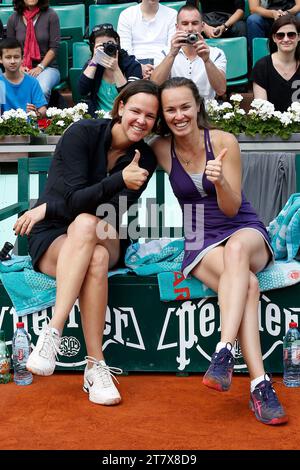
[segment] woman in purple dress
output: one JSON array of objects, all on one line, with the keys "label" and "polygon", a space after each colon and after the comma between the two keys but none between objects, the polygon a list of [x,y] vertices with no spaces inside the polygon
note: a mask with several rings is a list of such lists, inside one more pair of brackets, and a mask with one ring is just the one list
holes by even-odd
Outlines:
[{"label": "woman in purple dress", "polygon": [[170,182],[182,209],[184,217],[185,253],[182,269],[185,276],[191,274],[217,292],[221,315],[221,338],[212,357],[211,363],[203,379],[203,384],[219,391],[227,391],[230,387],[235,357],[234,342],[238,337],[251,379],[250,407],[258,420],[266,424],[280,424],[288,420],[272,386],[272,382],[264,370],[260,344],[258,318],[259,286],[255,274],[263,269],[273,258],[267,232],[241,191],[241,165],[239,145],[233,135],[216,129],[210,129],[205,114],[203,102],[194,83],[190,80],[183,78],[174,78],[165,82],[161,87],[161,103],[163,115],[161,126],[161,136],[154,141],[153,148],[159,163],[169,175]]}]

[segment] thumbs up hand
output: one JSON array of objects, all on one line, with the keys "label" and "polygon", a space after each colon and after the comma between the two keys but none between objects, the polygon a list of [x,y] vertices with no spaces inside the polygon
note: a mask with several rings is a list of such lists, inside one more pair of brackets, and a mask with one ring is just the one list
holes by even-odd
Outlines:
[{"label": "thumbs up hand", "polygon": [[139,166],[140,154],[139,150],[135,150],[135,154],[130,164],[123,169],[122,174],[125,184],[127,188],[133,190],[138,190],[146,182],[149,172]]},{"label": "thumbs up hand", "polygon": [[213,183],[214,184],[222,184],[224,177],[222,169],[222,164],[223,160],[226,155],[227,151],[227,148],[224,148],[218,155],[214,160],[210,160],[208,161],[205,169],[205,173],[207,177],[207,179]]}]

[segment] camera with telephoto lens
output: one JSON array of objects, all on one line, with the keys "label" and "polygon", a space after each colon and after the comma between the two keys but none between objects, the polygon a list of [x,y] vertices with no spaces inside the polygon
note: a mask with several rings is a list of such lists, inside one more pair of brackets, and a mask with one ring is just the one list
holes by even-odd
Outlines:
[{"label": "camera with telephoto lens", "polygon": [[191,33],[187,35],[186,39],[181,42],[188,44],[193,44],[197,41],[199,37],[197,33]]},{"label": "camera with telephoto lens", "polygon": [[109,42],[103,43],[103,50],[107,55],[111,57],[115,57],[118,49],[118,45],[111,41],[107,41]]}]

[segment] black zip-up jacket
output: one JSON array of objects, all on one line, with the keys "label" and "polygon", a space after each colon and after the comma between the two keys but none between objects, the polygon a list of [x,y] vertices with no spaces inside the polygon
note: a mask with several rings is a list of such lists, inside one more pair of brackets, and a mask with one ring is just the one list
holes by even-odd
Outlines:
[{"label": "black zip-up jacket", "polygon": [[[97,65],[95,75],[93,79],[89,78],[83,73],[88,65],[88,61],[84,67],[80,77],[78,85],[79,93],[83,96],[87,96],[89,109],[88,110],[91,116],[95,116],[95,112],[97,109],[97,101],[98,99],[97,94],[101,84],[101,82],[105,68],[99,64]],[[138,79],[142,79],[142,71],[141,64],[136,60],[134,55],[129,55],[125,50],[121,49],[119,53],[119,66],[121,70],[128,82]],[[119,91],[124,87],[119,87],[118,90]]]},{"label": "black zip-up jacket", "polygon": [[[127,205],[123,213],[136,202],[146,187],[156,167],[156,158],[151,148],[142,140],[133,144],[119,157],[111,171],[107,174],[107,153],[111,144],[112,134],[111,136],[112,121],[108,119],[91,119],[89,120],[82,120],[70,126],[66,131],[57,145],[49,172],[45,190],[37,202],[36,206],[47,202],[46,216],[44,220],[36,224],[32,232],[38,231],[43,227],[46,231],[54,222],[56,227],[69,225],[79,213],[89,213],[95,215],[100,204],[107,203],[111,204],[116,210],[116,230],[119,226],[119,217],[123,217],[119,210],[119,200],[120,196],[126,197]],[[135,149],[139,150],[141,155],[139,166],[150,172],[147,180],[139,190],[127,190],[121,171],[133,160]]]}]

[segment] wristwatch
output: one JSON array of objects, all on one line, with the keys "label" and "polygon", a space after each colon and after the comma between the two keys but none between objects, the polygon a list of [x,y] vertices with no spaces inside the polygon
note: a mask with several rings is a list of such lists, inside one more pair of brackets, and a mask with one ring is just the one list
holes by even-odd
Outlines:
[{"label": "wristwatch", "polygon": [[45,69],[45,68],[43,64],[42,63],[38,63],[40,64],[37,64],[37,68],[38,66],[43,72]]}]

